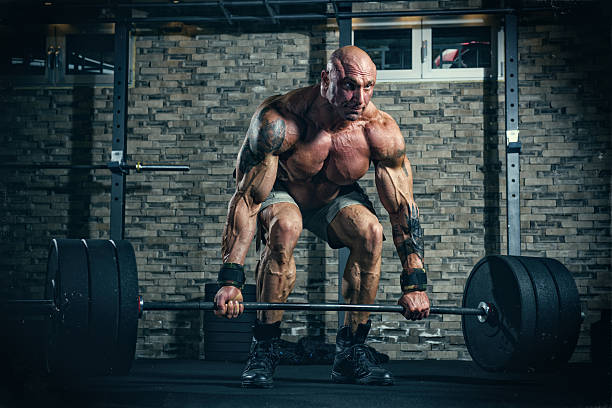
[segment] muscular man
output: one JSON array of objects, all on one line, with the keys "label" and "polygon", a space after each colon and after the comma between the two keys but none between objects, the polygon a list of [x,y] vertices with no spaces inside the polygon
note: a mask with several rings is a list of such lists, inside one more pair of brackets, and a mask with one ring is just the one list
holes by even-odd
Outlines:
[{"label": "muscular man", "polygon": [[[429,316],[429,299],[425,292],[426,277],[423,267],[423,241],[418,209],[413,197],[411,166],[405,155],[405,141],[396,123],[388,114],[377,109],[370,100],[376,80],[376,67],[367,54],[357,47],[349,46],[335,50],[321,76],[321,84],[266,98],[254,114],[238,157],[236,171],[237,189],[230,201],[222,245],[223,265],[219,274],[220,288],[215,298],[218,308],[217,315],[233,319],[243,312],[241,288],[244,283],[243,263],[259,222],[265,244],[256,272],[258,302],[285,302],[295,285],[296,269],[293,252],[303,227],[325,240],[332,248],[349,247],[350,253],[343,277],[342,290],[345,301],[352,304],[370,304],[374,302],[379,282],[383,239],[383,229],[368,198],[356,182],[365,175],[372,162],[375,169],[375,180],[380,200],[390,216],[394,241],[402,266],[401,284],[403,293],[398,302],[405,308],[404,317],[416,320]],[[339,382],[388,385],[393,383],[391,372],[379,366],[370,347],[364,344],[371,323],[367,312],[348,312],[336,340],[336,355],[332,371],[332,381]],[[242,386],[271,387],[273,373],[278,361],[278,342],[283,311],[259,311],[250,356],[242,376]]]}]

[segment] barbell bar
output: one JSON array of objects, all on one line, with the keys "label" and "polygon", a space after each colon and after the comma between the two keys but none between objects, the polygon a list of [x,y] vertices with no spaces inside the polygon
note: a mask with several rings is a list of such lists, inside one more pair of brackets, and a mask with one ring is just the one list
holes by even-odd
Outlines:
[{"label": "barbell bar", "polygon": [[[145,301],[138,293],[138,275],[134,249],[128,241],[53,239],[50,246],[46,280],[45,299],[38,301],[14,301],[0,310],[22,311],[24,315],[45,315],[48,320],[45,342],[45,370],[56,375],[83,375],[124,374],[129,371],[135,352],[139,316],[145,311],[166,310],[215,310],[214,302],[193,301],[181,302]],[[557,366],[568,361],[576,345],[582,320],[579,295],[571,273],[559,262],[554,259],[495,255],[485,257],[474,266],[466,282],[461,307],[432,306],[431,314],[461,314],[462,330],[467,348],[473,360],[484,369],[493,371],[537,369]],[[284,310],[404,312],[401,305],[366,305],[244,302],[245,310]]]},{"label": "barbell bar", "polygon": [[149,171],[180,172],[190,171],[190,165],[160,164],[147,164],[139,162],[135,164],[130,164],[123,162],[109,162],[105,164],[74,164],[52,163],[36,163],[32,164],[20,163],[10,163],[0,164],[0,168],[9,169],[54,169],[77,170],[107,170],[123,172],[128,172],[134,170],[139,173]]},{"label": "barbell bar", "polygon": [[[285,303],[263,302],[242,302],[245,311],[258,310],[312,311],[349,311],[379,313],[404,313],[404,307],[399,305],[385,304],[351,304],[329,303]],[[217,310],[216,302],[200,301],[170,302],[164,301],[145,301],[141,295],[137,297],[139,317],[142,317],[143,311],[212,311]],[[38,300],[8,300],[1,303],[4,313],[16,313],[24,315],[55,314],[60,311],[53,300],[46,299]],[[485,302],[481,302],[477,308],[434,306],[430,307],[430,314],[470,315],[487,317],[490,313],[490,308]]]},{"label": "barbell bar", "polygon": [[[252,310],[274,310],[297,311],[350,311],[380,313],[391,312],[404,313],[404,307],[400,305],[372,304],[351,304],[329,303],[284,303],[262,302],[242,302],[245,311]],[[139,316],[144,311],[174,311],[178,310],[189,311],[209,311],[218,310],[214,302],[199,301],[183,302],[144,301],[143,297],[139,297]],[[489,312],[484,301],[478,308],[448,307],[434,306],[430,307],[430,314],[436,314],[471,315],[486,317]]]}]

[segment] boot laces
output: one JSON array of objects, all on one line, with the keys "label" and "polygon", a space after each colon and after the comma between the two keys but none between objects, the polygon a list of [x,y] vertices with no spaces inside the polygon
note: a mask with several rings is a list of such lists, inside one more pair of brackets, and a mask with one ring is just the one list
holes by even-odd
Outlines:
[{"label": "boot laces", "polygon": [[258,341],[252,349],[249,355],[246,370],[263,368],[268,371],[274,370],[278,358],[273,341]]},{"label": "boot laces", "polygon": [[376,351],[373,347],[363,344],[355,344],[352,349],[353,359],[358,367],[365,371],[369,371],[373,368],[379,367],[378,361],[376,357]]}]

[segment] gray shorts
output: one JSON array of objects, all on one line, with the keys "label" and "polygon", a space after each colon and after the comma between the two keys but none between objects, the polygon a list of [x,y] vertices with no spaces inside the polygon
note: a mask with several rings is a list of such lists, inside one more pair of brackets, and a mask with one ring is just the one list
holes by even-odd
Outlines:
[{"label": "gray shorts", "polygon": [[364,206],[376,215],[375,211],[371,202],[366,194],[361,187],[356,184],[352,188],[348,188],[346,192],[341,192],[334,200],[320,208],[312,210],[303,210],[288,192],[280,189],[271,191],[268,197],[262,204],[260,211],[273,204],[280,203],[293,203],[300,209],[302,216],[302,226],[313,233],[318,237],[329,244],[332,249],[340,248],[345,246],[338,242],[330,242],[328,235],[328,227],[341,209],[353,205],[359,204]]}]

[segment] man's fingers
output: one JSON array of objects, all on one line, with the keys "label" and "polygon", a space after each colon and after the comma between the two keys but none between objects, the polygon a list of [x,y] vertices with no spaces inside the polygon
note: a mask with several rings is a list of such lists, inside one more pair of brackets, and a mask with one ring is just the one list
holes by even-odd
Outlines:
[{"label": "man's fingers", "polygon": [[236,300],[228,300],[226,304],[218,306],[218,312],[215,313],[219,316],[223,316],[229,319],[236,318],[240,316],[244,312],[244,308],[243,304]]},{"label": "man's fingers", "polygon": [[231,300],[229,300],[226,304],[226,310],[225,317],[227,318],[231,318],[232,310]]},{"label": "man's fingers", "polygon": [[232,318],[234,317],[235,313],[235,302],[231,300],[227,302],[227,308],[226,317],[231,319]]},{"label": "man's fingers", "polygon": [[224,304],[217,304],[217,308],[214,312],[215,315],[220,317],[226,314],[226,305]]},{"label": "man's fingers", "polygon": [[224,316],[229,318],[230,316],[230,312],[229,303],[227,297],[223,295],[222,295],[215,299],[217,310],[215,311],[215,315],[222,317]]},{"label": "man's fingers", "polygon": [[213,301],[215,304],[215,310],[213,311],[216,316],[218,316],[222,315],[221,308],[222,310],[222,305],[221,305],[217,296],[214,297]]},{"label": "man's fingers", "polygon": [[428,317],[430,312],[428,304],[409,298],[407,299],[401,299],[398,303],[404,307],[404,312],[402,313],[406,318],[414,321],[423,319]]},{"label": "man's fingers", "polygon": [[239,302],[235,301],[230,301],[231,307],[231,318],[235,318],[238,316],[239,308]]}]

